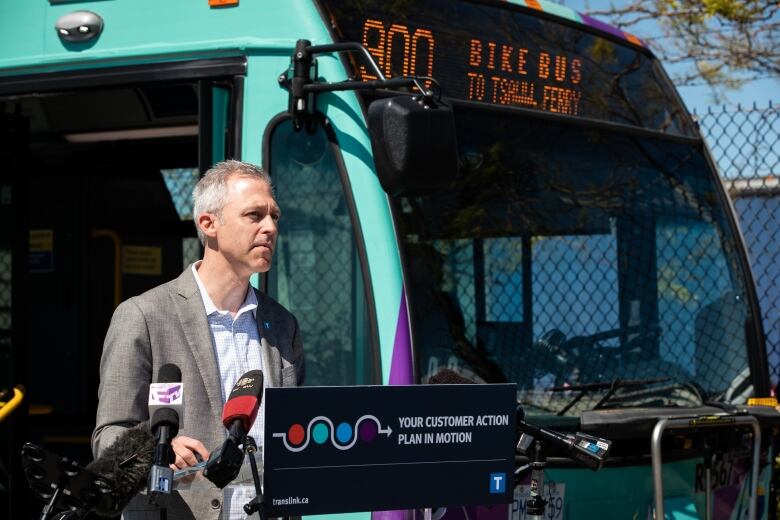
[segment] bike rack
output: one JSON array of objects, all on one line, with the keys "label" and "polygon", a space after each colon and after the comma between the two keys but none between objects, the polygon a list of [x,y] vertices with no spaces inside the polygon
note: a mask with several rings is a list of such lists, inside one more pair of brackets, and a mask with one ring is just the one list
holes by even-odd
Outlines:
[{"label": "bike rack", "polygon": [[[748,520],[755,520],[757,509],[757,491],[760,461],[761,433],[759,421],[755,417],[746,415],[738,415],[719,414],[710,416],[668,419],[660,419],[656,424],[652,434],[651,445],[652,467],[654,488],[655,518],[664,519],[664,503],[662,469],[661,439],[665,430],[678,429],[693,429],[719,427],[730,427],[742,425],[750,425],[753,430],[753,445],[750,495]],[[705,519],[711,520],[712,512],[711,469],[707,469],[705,489]]]}]

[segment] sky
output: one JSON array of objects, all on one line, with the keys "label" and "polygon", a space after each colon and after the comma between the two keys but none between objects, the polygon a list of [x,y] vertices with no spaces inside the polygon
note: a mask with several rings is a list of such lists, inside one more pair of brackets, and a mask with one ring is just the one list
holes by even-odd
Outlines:
[{"label": "sky", "polygon": [[[735,105],[750,106],[755,103],[759,108],[768,106],[770,100],[776,106],[780,106],[780,81],[776,78],[768,78],[753,81],[744,85],[739,89],[726,91],[724,96],[726,105]],[[692,112],[695,108],[698,113],[706,111],[708,107],[719,106],[725,103],[714,104],[712,98],[711,88],[707,86],[678,86],[678,90],[687,107]]]},{"label": "sky", "polygon": [[[735,106],[739,103],[743,106],[751,106],[755,103],[759,108],[766,107],[771,101],[775,106],[780,105],[780,78],[775,77],[752,81],[735,90],[723,90],[721,94],[723,99],[717,103],[713,98],[712,89],[706,85],[696,86],[678,86],[678,90],[686,105],[689,110],[701,113],[712,107],[719,106],[723,104]],[[626,2],[619,0],[557,0],[558,2],[579,12],[585,13],[589,11],[608,8],[611,2],[618,6]],[[651,37],[659,35],[659,31],[654,24],[648,23],[630,31],[640,37]],[[672,75],[672,70],[664,64],[668,74]]]}]

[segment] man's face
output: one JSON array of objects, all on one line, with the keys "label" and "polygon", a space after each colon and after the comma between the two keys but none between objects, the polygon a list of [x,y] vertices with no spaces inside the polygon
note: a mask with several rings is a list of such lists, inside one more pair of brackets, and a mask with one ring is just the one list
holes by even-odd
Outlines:
[{"label": "man's face", "polygon": [[269,185],[262,180],[234,175],[227,180],[228,193],[227,202],[223,209],[221,217],[216,219],[217,243],[219,251],[239,276],[246,276],[260,272],[267,272],[271,267],[278,231],[278,222],[281,212],[274,199]]}]

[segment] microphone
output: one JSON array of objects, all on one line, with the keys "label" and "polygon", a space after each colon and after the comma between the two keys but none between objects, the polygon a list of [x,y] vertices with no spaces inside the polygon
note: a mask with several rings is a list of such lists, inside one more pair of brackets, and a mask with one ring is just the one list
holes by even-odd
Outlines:
[{"label": "microphone", "polygon": [[241,376],[234,386],[223,409],[222,420],[223,425],[228,429],[230,434],[242,442],[244,438],[251,428],[255,420],[261,403],[263,390],[263,374],[261,370],[252,370]]},{"label": "microphone", "polygon": [[156,442],[149,429],[149,423],[143,422],[123,432],[104,452],[101,456],[86,466],[87,469],[105,478],[110,483],[102,485],[109,490],[110,501],[91,504],[90,509],[102,516],[113,517],[121,513],[133,497],[143,489],[154,460]]},{"label": "microphone", "polygon": [[600,469],[607,457],[612,444],[610,440],[600,438],[580,432],[564,434],[528,423],[524,419],[522,410],[518,410],[518,417],[517,422],[521,432],[516,448],[523,453],[529,453],[535,439],[542,440],[550,444],[555,445],[564,450],[574,460],[595,471]]},{"label": "microphone", "polygon": [[[517,424],[521,433],[517,448],[524,453],[531,449],[534,439],[540,439],[564,449],[572,459],[578,461],[590,469],[597,470],[601,467],[608,454],[611,444],[609,440],[595,437],[579,432],[572,434],[563,434],[537,426],[526,422],[522,407],[518,406],[517,413]],[[429,378],[428,384],[474,384],[474,381],[448,368],[444,368]]]},{"label": "microphone", "polygon": [[238,445],[244,443],[247,434],[254,423],[261,403],[263,388],[263,374],[261,370],[252,370],[241,376],[234,386],[223,409],[222,420],[223,425],[228,429],[228,437],[222,445],[211,453],[204,470],[203,475],[218,487],[223,488],[236,478],[241,468],[245,455]]},{"label": "microphone", "polygon": [[476,382],[460,374],[449,368],[444,368],[430,377],[428,381],[429,384],[476,384]]},{"label": "microphone", "polygon": [[43,512],[47,514],[58,511],[73,513],[69,518],[80,518],[91,511],[101,516],[114,518],[122,512],[133,497],[144,489],[149,471],[153,463],[155,448],[155,440],[150,431],[148,422],[143,422],[122,432],[101,456],[82,468],[73,460],[59,456],[31,443],[26,443],[22,450],[22,464],[33,494],[39,499],[48,503]]},{"label": "microphone", "polygon": [[169,466],[176,460],[170,442],[178,433],[181,416],[183,412],[183,385],[181,381],[181,370],[174,364],[164,364],[158,372],[158,382],[150,385],[149,396],[149,416],[151,420],[151,430],[156,442],[154,453],[154,462],[149,473],[148,490],[151,496],[160,493],[170,494],[172,489],[173,471]]}]

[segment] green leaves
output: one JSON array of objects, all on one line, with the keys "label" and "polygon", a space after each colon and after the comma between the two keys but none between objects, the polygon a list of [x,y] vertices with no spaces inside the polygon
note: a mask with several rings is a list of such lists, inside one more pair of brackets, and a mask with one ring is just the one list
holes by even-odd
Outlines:
[{"label": "green leaves", "polygon": [[628,3],[588,13],[637,34],[650,44],[651,48],[672,72],[672,78],[678,85],[709,84],[717,94],[719,90],[735,88],[752,79],[780,76],[780,3],[775,0],[633,0]]}]

